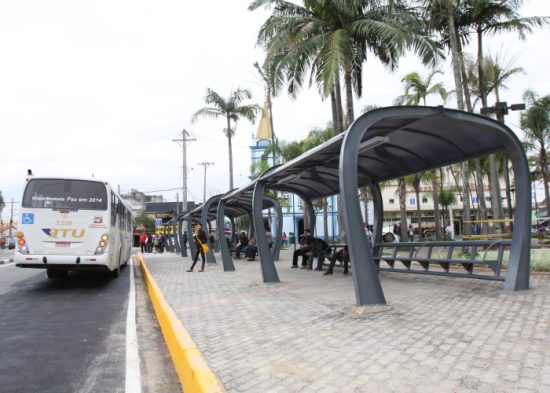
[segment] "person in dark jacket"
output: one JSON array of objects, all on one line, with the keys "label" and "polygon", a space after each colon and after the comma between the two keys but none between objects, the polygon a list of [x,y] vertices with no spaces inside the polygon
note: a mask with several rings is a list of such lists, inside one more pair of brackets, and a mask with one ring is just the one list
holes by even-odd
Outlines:
[{"label": "person in dark jacket", "polygon": [[186,272],[192,272],[194,267],[197,263],[199,254],[201,255],[202,260],[202,264],[201,269],[198,271],[203,273],[205,265],[205,255],[201,244],[207,244],[207,234],[203,229],[201,223],[195,223],[195,232],[194,237],[195,247],[196,251],[193,259],[193,263],[190,268]]},{"label": "person in dark jacket", "polygon": [[301,268],[303,269],[307,268],[307,260],[308,256],[306,254],[312,250],[313,238],[309,229],[305,229],[303,234],[301,235],[300,248],[294,251],[293,256],[292,264],[292,268],[298,268],[298,258],[301,254],[302,258],[302,264]]},{"label": "person in dark jacket", "polygon": [[245,232],[243,230],[238,236],[238,240],[239,244],[237,246],[235,250],[235,259],[240,259],[240,255],[244,248],[248,246],[249,242],[249,240]]},{"label": "person in dark jacket", "polygon": [[330,245],[322,239],[317,238],[313,238],[313,242],[311,251],[310,251],[305,255],[309,256],[307,269],[312,271],[313,265],[313,259],[317,257],[317,265],[315,270],[322,271],[322,267],[326,256],[330,255],[331,249]]}]

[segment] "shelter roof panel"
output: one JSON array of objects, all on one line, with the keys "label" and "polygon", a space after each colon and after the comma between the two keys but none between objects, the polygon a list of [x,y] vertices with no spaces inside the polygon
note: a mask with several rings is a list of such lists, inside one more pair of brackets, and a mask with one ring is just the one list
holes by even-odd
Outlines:
[{"label": "shelter roof panel", "polygon": [[[358,170],[358,187],[365,186],[370,181],[379,182],[459,162],[498,151],[504,150],[503,133],[495,127],[496,121],[478,115],[437,107],[389,107],[368,112],[356,120],[351,128],[363,126],[366,130],[360,142],[364,143],[376,137],[388,137],[386,142],[378,146],[363,150],[359,145]],[[333,195],[339,192],[339,166],[340,152],[345,133],[337,135],[321,145],[286,163],[265,173],[260,179],[265,182],[266,187],[276,190],[293,192],[309,199],[313,199]]]}]

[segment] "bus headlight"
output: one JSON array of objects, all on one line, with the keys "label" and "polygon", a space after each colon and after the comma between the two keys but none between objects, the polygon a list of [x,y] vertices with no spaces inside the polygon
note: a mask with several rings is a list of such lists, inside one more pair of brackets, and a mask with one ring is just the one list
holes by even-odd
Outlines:
[{"label": "bus headlight", "polygon": [[102,247],[97,247],[95,251],[95,254],[98,255],[103,254],[104,250]]}]

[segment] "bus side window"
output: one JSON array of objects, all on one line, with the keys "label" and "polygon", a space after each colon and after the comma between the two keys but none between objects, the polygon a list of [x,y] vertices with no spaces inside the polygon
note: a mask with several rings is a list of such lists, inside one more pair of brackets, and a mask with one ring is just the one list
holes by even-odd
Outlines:
[{"label": "bus side window", "polygon": [[111,226],[115,227],[117,223],[116,221],[117,219],[117,202],[116,197],[114,193],[112,193],[111,196]]}]

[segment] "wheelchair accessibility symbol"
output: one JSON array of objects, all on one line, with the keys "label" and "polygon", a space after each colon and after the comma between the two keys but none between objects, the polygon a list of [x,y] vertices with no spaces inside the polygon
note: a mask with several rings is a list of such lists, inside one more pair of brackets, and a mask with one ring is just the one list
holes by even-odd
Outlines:
[{"label": "wheelchair accessibility symbol", "polygon": [[34,224],[34,213],[23,213],[22,216],[22,224]]}]

